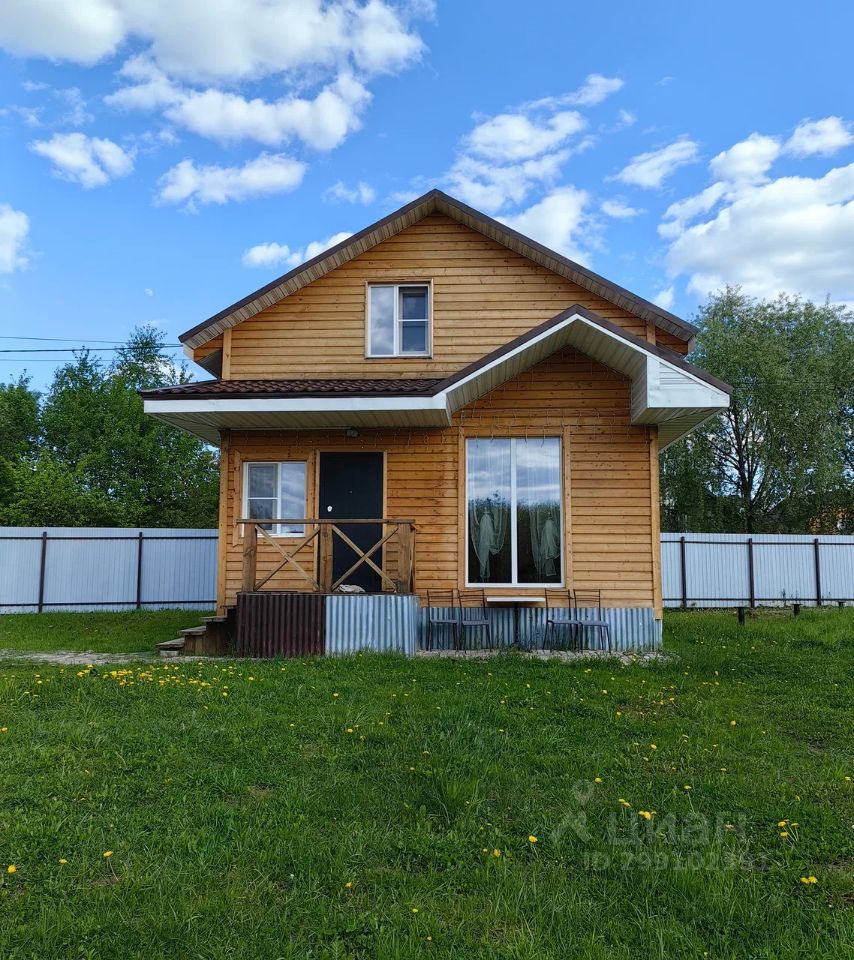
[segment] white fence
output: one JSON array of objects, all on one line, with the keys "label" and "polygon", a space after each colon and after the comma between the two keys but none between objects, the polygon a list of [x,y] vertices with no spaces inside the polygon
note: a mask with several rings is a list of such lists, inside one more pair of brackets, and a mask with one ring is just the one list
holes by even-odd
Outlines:
[{"label": "white fence", "polygon": [[[0,613],[60,610],[117,610],[176,607],[212,608],[215,601],[217,534],[215,530],[133,528],[8,528],[0,528]],[[665,607],[707,607],[854,602],[854,536],[822,536],[665,533],[661,537],[663,593]]]},{"label": "white fence", "polygon": [[0,527],[0,613],[20,612],[149,609],[176,607],[211,609],[215,603],[217,536],[216,530],[137,528],[46,528]]},{"label": "white fence", "polygon": [[787,603],[818,605],[854,600],[854,536],[767,535],[666,533],[661,536],[662,575],[664,604],[669,607],[720,607],[781,605]]}]

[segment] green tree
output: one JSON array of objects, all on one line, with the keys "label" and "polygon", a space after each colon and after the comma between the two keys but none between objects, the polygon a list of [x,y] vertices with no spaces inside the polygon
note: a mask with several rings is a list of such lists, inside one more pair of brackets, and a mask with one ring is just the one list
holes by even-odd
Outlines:
[{"label": "green tree", "polygon": [[750,298],[734,287],[712,297],[699,313],[697,345],[691,359],[734,387],[730,408],[665,453],[662,464],[662,509],[666,524],[698,529],[770,532],[837,531],[849,526],[854,516],[846,518],[844,504],[851,504],[852,488],[854,401],[854,316],[841,307],[785,296],[764,302]]},{"label": "green tree", "polygon": [[174,364],[165,349],[165,337],[154,327],[137,328],[111,364],[105,364],[84,349],[75,355],[74,361],[58,369],[42,403],[38,418],[38,442],[31,462],[0,472],[0,490],[5,482],[7,493],[2,518],[6,523],[141,526],[215,526],[218,492],[218,452],[202,441],[145,415],[138,390],[189,380],[186,366]]}]

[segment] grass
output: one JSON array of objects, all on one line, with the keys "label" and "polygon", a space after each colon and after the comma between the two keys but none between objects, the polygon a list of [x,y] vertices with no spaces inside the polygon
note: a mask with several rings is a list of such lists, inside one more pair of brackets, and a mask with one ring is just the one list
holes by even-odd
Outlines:
[{"label": "grass", "polygon": [[544,663],[508,656],[486,661],[411,660],[367,655],[346,660],[185,662],[83,670],[0,664],[0,953],[1,957],[410,958],[786,958],[851,956],[854,939],[854,669],[854,616],[848,611],[805,611],[800,618],[765,617],[738,628],[734,614],[669,614],[666,625],[667,660],[621,666],[616,662]]},{"label": "grass", "polygon": [[33,651],[63,651],[105,653],[120,653],[153,652],[157,642],[175,638],[180,629],[199,625],[203,616],[209,615],[208,611],[180,609],[153,611],[73,613],[7,614],[0,616],[0,650]]}]

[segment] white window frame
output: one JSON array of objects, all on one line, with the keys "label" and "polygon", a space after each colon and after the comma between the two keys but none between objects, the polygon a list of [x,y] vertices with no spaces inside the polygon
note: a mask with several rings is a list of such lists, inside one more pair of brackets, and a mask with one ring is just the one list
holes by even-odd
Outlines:
[{"label": "white window frame", "polygon": [[[305,470],[305,488],[303,514],[307,519],[309,481],[308,474],[308,461],[301,459],[280,461],[245,461],[243,467],[243,482],[242,505],[244,518],[249,519],[249,477],[251,466],[276,466],[275,496],[276,504],[275,518],[281,517],[281,487],[280,468],[282,463],[299,463],[303,465]],[[278,538],[302,538],[305,534],[305,526],[274,524],[273,529],[267,532],[272,536]],[[273,499],[273,498],[258,498],[253,499]]]},{"label": "white window frame", "polygon": [[[463,532],[465,552],[465,567],[466,587],[487,590],[493,589],[516,588],[560,589],[565,587],[565,568],[566,534],[564,523],[564,492],[563,439],[558,436],[549,436],[548,439],[556,439],[558,443],[558,461],[560,485],[559,503],[560,517],[560,581],[544,583],[522,582],[518,580],[518,553],[517,506],[516,447],[517,441],[532,438],[483,436],[481,437],[466,437],[464,447],[464,467],[466,476],[465,487],[465,528]],[[471,581],[469,569],[469,494],[468,445],[472,442],[506,439],[510,441],[510,495],[511,525],[510,523],[512,581],[503,583]]]},{"label": "white window frame", "polygon": [[[366,295],[365,354],[367,359],[382,358],[432,358],[433,336],[433,295],[432,280],[411,280],[409,281],[379,282],[370,282],[366,284]],[[423,287],[427,290],[426,347],[425,352],[402,352],[400,347],[401,341],[401,325],[407,323],[425,323],[422,319],[406,321],[400,318],[400,288]],[[395,290],[394,303],[393,333],[394,343],[392,353],[375,353],[371,351],[371,290],[375,288],[391,288]]]}]

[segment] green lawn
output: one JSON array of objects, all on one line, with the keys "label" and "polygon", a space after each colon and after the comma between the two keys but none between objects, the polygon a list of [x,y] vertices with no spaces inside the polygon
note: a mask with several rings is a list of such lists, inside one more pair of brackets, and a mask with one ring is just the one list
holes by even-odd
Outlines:
[{"label": "green lawn", "polygon": [[734,614],[670,614],[666,624],[667,660],[642,664],[531,662],[512,655],[484,661],[418,660],[373,656],[342,660],[131,664],[126,671],[0,664],[0,958],[392,958],[756,958],[851,957],[854,929],[854,615],[834,610],[760,619],[739,629]]},{"label": "green lawn", "polygon": [[99,653],[127,653],[144,652],[153,653],[158,642],[175,638],[180,629],[199,625],[203,616],[209,615],[211,611],[178,610],[114,612],[18,614],[5,614],[0,617],[0,650],[39,651],[87,651]]}]

